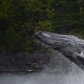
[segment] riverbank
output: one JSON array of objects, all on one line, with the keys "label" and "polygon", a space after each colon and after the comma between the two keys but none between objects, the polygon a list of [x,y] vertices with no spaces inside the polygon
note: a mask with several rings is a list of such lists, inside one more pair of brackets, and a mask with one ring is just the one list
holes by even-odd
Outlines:
[{"label": "riverbank", "polygon": [[0,55],[0,71],[38,71],[43,69],[45,63],[46,65],[49,61],[50,53],[36,52],[29,53],[27,52],[21,52],[13,53],[9,52],[7,53],[1,52]]}]

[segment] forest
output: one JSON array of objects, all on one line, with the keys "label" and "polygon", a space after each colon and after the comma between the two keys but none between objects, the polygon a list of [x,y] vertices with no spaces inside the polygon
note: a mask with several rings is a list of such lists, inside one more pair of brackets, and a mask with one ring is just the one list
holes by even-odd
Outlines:
[{"label": "forest", "polygon": [[79,35],[84,36],[84,0],[0,0],[0,51],[5,50],[10,50],[11,52],[18,51],[33,51],[37,49],[35,42],[35,40],[33,39],[35,32],[40,31],[52,32],[56,33],[65,34],[69,34],[78,36]]}]

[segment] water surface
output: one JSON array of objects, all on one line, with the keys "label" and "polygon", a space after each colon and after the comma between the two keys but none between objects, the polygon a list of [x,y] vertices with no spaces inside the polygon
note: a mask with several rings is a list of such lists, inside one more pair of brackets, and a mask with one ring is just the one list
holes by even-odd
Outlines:
[{"label": "water surface", "polygon": [[0,73],[0,84],[84,84],[84,71],[83,71],[77,66],[73,63],[64,57],[59,55],[55,56],[53,56],[57,54],[56,53],[52,55],[50,63],[44,66],[44,70],[39,72],[8,72]]}]

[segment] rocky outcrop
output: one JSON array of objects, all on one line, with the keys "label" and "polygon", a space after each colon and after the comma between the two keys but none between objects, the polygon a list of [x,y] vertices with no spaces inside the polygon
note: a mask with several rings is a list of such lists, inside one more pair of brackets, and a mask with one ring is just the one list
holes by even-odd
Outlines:
[{"label": "rocky outcrop", "polygon": [[44,65],[45,64],[49,62],[49,60],[50,54],[46,53],[45,55],[45,53],[37,52],[27,53],[29,52],[23,52],[13,53],[9,52],[7,53],[1,52],[0,55],[0,71],[31,71],[42,70]]}]

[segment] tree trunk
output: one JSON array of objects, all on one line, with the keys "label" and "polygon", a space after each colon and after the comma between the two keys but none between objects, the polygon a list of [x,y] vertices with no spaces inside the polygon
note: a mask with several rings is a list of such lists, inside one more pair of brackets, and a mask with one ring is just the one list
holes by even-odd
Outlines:
[{"label": "tree trunk", "polygon": [[80,1],[79,4],[79,10],[80,16],[80,20],[82,20],[82,7]]}]

